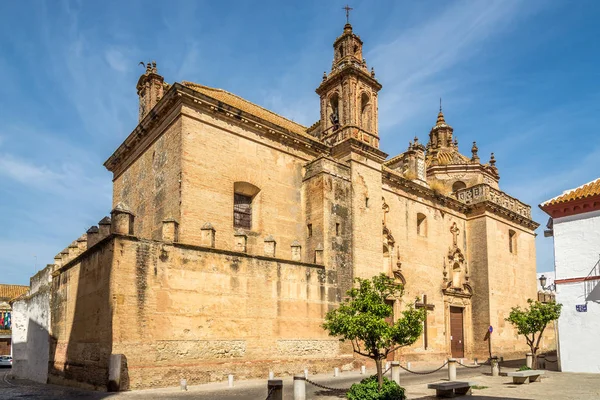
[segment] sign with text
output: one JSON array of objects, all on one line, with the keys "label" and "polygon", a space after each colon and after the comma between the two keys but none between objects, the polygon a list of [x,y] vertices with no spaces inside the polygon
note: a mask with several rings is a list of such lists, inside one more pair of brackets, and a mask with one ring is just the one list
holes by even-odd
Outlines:
[{"label": "sign with text", "polygon": [[579,304],[581,305],[576,305],[576,311],[579,312],[587,312],[587,304]]}]

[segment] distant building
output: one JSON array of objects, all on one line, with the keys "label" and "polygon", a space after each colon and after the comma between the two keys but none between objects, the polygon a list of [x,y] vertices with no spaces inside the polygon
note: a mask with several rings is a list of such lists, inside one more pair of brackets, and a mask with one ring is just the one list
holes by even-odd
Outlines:
[{"label": "distant building", "polygon": [[598,344],[598,334],[600,327],[600,178],[589,183],[567,191],[560,195],[541,204],[540,208],[551,216],[545,236],[554,236],[556,301],[563,304],[562,314],[558,322],[559,354],[562,371],[569,372],[600,372],[600,348]]},{"label": "distant building", "polygon": [[27,292],[29,288],[28,286],[0,284],[0,355],[12,355],[11,342],[12,312],[9,302],[13,299]]}]

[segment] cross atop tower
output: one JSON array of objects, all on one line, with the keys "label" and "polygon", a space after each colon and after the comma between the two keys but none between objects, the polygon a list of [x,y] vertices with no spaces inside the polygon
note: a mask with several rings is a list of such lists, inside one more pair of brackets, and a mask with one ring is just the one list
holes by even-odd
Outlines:
[{"label": "cross atop tower", "polygon": [[347,24],[349,24],[349,14],[351,10],[352,10],[354,9],[348,6],[350,5],[347,5],[341,9],[344,9],[346,12]]}]

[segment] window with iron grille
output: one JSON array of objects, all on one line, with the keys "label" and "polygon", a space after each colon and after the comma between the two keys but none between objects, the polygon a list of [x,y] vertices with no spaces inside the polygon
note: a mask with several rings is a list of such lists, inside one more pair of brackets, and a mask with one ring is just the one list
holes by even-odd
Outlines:
[{"label": "window with iron grille", "polygon": [[252,221],[252,197],[236,193],[234,195],[234,227],[236,228],[251,229]]}]

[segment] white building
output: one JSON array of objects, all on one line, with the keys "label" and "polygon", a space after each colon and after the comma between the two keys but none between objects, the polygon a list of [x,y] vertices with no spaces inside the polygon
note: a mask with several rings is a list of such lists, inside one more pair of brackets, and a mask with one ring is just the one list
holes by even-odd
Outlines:
[{"label": "white building", "polygon": [[600,328],[600,178],[589,183],[567,191],[560,195],[541,204],[540,208],[552,217],[545,235],[554,237],[556,301],[564,305],[558,323],[558,349],[562,372],[591,372],[600,373],[600,347],[598,343]]}]

